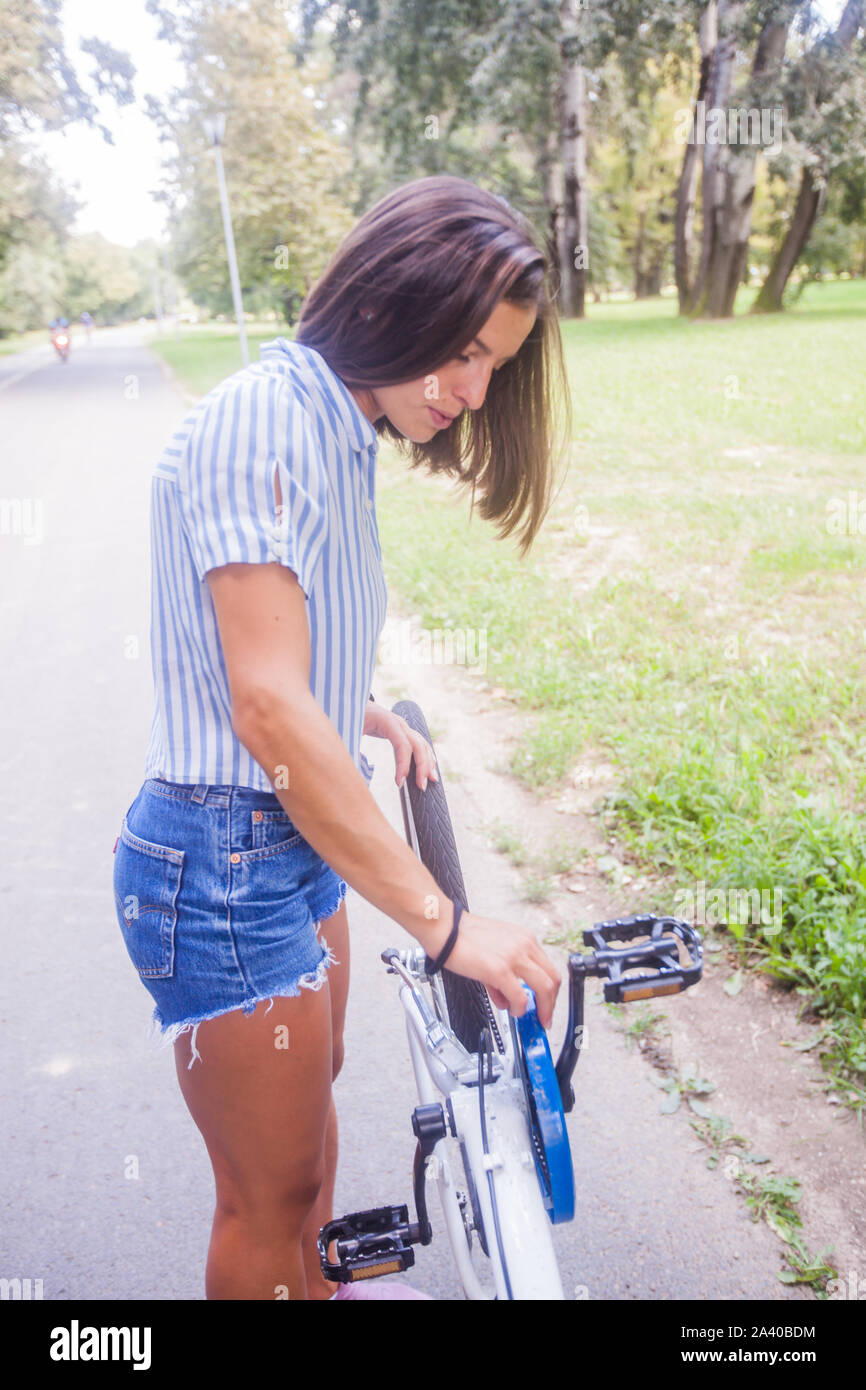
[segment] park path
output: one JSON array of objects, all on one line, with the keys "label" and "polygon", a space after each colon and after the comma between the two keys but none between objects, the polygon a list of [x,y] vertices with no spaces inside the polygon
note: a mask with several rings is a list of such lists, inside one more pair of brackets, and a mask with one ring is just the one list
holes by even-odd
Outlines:
[{"label": "park path", "polygon": [[[99,332],[89,345],[78,339],[65,367],[45,349],[0,360],[0,434],[2,708],[0,909],[6,966],[0,979],[0,1024],[2,1028],[0,1277],[42,1279],[45,1299],[201,1299],[212,1204],[212,1177],[203,1144],[179,1096],[171,1054],[149,1051],[144,1039],[151,1001],[131,970],[116,924],[111,887],[112,848],[121,817],[139,788],[151,713],[148,631],[148,508],[150,475],[161,445],[187,409],[185,397],[147,346],[144,329]],[[569,1121],[577,1173],[578,1219],[554,1232],[568,1297],[577,1289],[592,1299],[754,1299],[805,1296],[778,1285],[779,1243],[765,1226],[751,1224],[730,1186],[705,1169],[687,1124],[658,1115],[658,1093],[601,1008],[589,1008],[588,1046],[579,1063],[576,1107]],[[384,946],[409,943],[402,931],[350,890],[353,980],[348,1011],[346,1062],[336,1088],[342,1140],[336,1210],[410,1200],[412,1079],[396,991],[378,957]],[[487,844],[482,828],[511,784],[489,768],[496,754],[470,683],[459,672],[429,666],[377,672],[378,697],[397,680],[443,734],[437,746],[461,849],[470,905],[485,913],[544,926],[540,910],[521,903],[515,872]],[[442,1236],[419,1254],[412,1281],[442,1300],[460,1296],[447,1243]],[[366,738],[365,750],[376,766],[372,790],[397,831],[401,826],[390,745]],[[564,990],[552,1040],[563,1036]]]}]

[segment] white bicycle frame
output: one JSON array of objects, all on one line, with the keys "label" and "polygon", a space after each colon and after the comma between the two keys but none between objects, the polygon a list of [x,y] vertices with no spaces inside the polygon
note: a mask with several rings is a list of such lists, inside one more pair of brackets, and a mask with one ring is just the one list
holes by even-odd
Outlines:
[{"label": "white bicycle frame", "polygon": [[[523,1085],[516,1072],[509,1014],[493,1009],[506,1052],[492,1054],[493,1080],[483,1084],[484,1118],[479,1104],[478,1057],[468,1053],[443,1020],[447,1015],[440,976],[428,981],[437,1003],[437,1012],[431,1009],[422,991],[423,951],[400,952],[390,963],[402,979],[400,997],[405,1012],[410,1053],[421,1104],[441,1103],[456,1132],[440,1139],[426,1161],[425,1181],[428,1193],[431,1180],[437,1185],[446,1229],[459,1275],[468,1300],[511,1299],[564,1300],[564,1293],[553,1246],[551,1222],[546,1211],[536,1170]],[[482,1284],[472,1260],[469,1240],[481,1242],[476,1226],[476,1205],[486,1241],[495,1293],[491,1294]]]}]

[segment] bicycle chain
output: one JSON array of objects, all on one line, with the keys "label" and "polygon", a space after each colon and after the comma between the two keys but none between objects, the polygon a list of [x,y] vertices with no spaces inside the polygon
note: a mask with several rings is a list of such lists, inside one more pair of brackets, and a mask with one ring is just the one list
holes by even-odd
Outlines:
[{"label": "bicycle chain", "polygon": [[482,987],[483,991],[484,1006],[497,1048],[500,1054],[504,1055],[505,1051],[504,1045],[490,999],[486,989]]}]

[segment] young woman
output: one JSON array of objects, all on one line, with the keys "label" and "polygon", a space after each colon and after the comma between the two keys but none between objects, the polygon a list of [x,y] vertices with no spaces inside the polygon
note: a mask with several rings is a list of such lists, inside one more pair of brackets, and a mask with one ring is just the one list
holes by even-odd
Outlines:
[{"label": "young woman", "polygon": [[425,1297],[389,1279],[334,1287],[320,1274],[318,1231],[332,1215],[338,1129],[330,1087],[340,1068],[349,968],[347,885],[413,935],[432,958],[448,950],[449,969],[484,982],[498,1006],[524,1012],[523,980],[536,991],[541,1019],[549,1027],[561,976],[529,929],[464,911],[453,934],[455,907],[379,809],[367,785],[372,771],[359,749],[365,732],[393,744],[399,786],[413,758],[420,787],[436,775],[430,745],[369,695],[386,602],[374,501],[375,459],[381,435],[408,449],[412,464],[451,474],[480,494],[480,511],[507,535],[522,523],[521,552],[526,553],[549,505],[556,456],[554,426],[569,419],[559,331],[547,286],[548,263],[525,221],[504,200],[456,177],[413,180],[377,202],[344,240],[303,306],[295,342],[279,339],[262,348],[261,361],[224,381],[191,412],[164,450],[152,482],[152,648],[156,701],[143,785],[123,820],[113,862],[117,913],[129,956],[153,998],[156,1041],[174,1045],[179,1085],[214,1166],[216,1204],[206,1274],[208,1299],[297,1299]]}]

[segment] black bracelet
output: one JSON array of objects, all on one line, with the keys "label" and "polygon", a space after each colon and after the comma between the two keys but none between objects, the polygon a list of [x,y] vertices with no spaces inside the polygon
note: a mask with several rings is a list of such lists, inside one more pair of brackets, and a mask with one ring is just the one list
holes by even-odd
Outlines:
[{"label": "black bracelet", "polygon": [[431,961],[429,956],[427,957],[426,972],[428,976],[439,972],[453,949],[457,938],[459,921],[464,908],[462,904],[455,900],[453,904],[454,909],[453,924],[447,940],[443,949],[435,960]]}]

